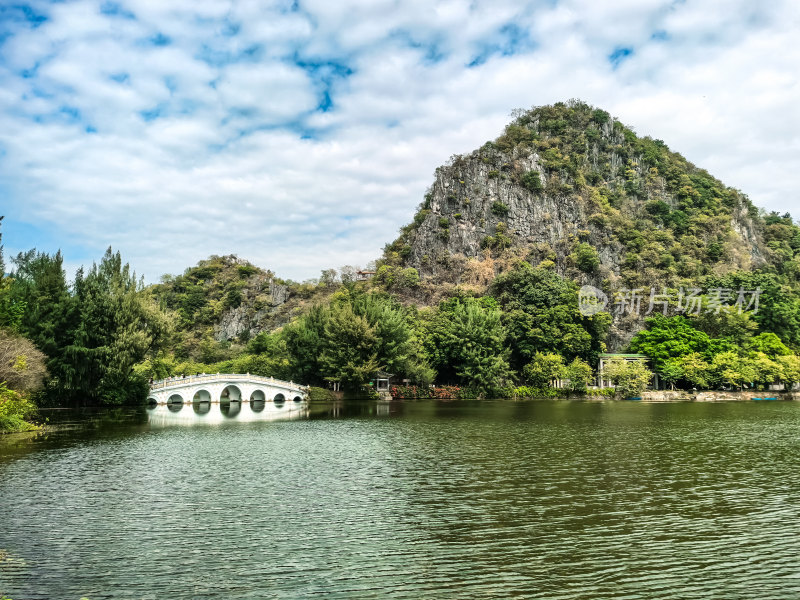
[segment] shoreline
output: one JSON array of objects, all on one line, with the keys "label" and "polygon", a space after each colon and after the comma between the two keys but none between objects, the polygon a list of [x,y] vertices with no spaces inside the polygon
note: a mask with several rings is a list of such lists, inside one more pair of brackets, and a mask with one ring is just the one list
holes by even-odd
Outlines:
[{"label": "shoreline", "polygon": [[[795,391],[791,392],[777,391],[767,392],[751,391],[722,391],[650,390],[642,392],[639,396],[626,398],[618,396],[594,394],[578,394],[571,396],[539,396],[511,398],[496,398],[500,400],[516,401],[533,400],[561,400],[595,402],[608,401],[655,403],[700,402],[704,403],[723,402],[796,401],[800,400],[800,392]],[[463,400],[460,398],[408,398],[392,397],[390,401],[423,400]],[[483,398],[489,400],[493,398]]]}]

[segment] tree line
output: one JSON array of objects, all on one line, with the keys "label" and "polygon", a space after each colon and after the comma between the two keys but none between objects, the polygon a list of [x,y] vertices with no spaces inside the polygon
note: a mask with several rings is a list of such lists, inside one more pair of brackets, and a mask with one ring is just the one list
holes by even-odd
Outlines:
[{"label": "tree line", "polygon": [[[578,284],[557,274],[551,264],[534,267],[523,260],[495,278],[482,295],[458,290],[434,306],[419,306],[391,293],[380,281],[358,282],[346,277],[341,283],[320,282],[333,292],[322,295],[284,327],[256,335],[236,354],[218,362],[196,362],[176,353],[177,326],[187,318],[160,301],[112,248],[89,269],[79,269],[71,281],[67,279],[60,251],[52,254],[31,250],[11,258],[8,274],[0,250],[0,428],[18,428],[35,405],[71,406],[136,403],[146,399],[149,380],[197,372],[241,372],[272,376],[322,387],[334,382],[352,391],[366,391],[380,370],[425,389],[432,384],[455,386],[468,396],[537,395],[585,391],[594,379],[599,354],[605,352],[612,317],[604,311],[587,317],[578,310]],[[732,273],[712,282],[722,287],[762,289],[762,303],[758,314],[730,311],[692,316],[652,317],[630,343],[629,350],[649,356],[649,366],[672,388],[767,386],[778,381],[790,385],[800,381],[800,301],[781,277],[769,272]],[[644,388],[653,373],[643,365],[612,361],[605,373],[623,393],[632,394]]]}]

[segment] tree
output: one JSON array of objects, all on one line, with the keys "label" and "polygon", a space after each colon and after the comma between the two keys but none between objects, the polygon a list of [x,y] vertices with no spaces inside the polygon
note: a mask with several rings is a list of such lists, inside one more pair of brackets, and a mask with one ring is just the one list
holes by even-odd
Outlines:
[{"label": "tree", "polygon": [[295,379],[309,384],[320,384],[323,380],[320,358],[325,337],[325,326],[329,316],[328,312],[322,304],[315,304],[310,307],[305,314],[284,328],[282,334],[285,340],[291,371]]},{"label": "tree", "polygon": [[754,368],[748,361],[744,360],[734,351],[726,351],[715,356],[711,364],[712,381],[718,384],[729,385],[741,389],[745,383],[749,383],[754,381],[756,377],[756,372]]},{"label": "tree", "polygon": [[800,382],[800,358],[796,355],[790,355],[788,356],[778,356],[775,361],[781,366],[781,378],[787,388],[791,389],[796,384]]},{"label": "tree", "polygon": [[26,421],[36,413],[36,407],[27,396],[21,394],[14,390],[8,389],[5,383],[0,383],[0,433],[7,432],[15,432],[26,431],[36,429],[36,426]]},{"label": "tree", "polygon": [[13,297],[13,279],[10,277],[0,277],[0,328],[8,329],[14,331],[18,331],[23,319],[26,306],[25,302]]},{"label": "tree", "polygon": [[0,330],[0,383],[4,383],[10,388],[17,391],[34,391],[40,388],[46,375],[45,356],[28,340],[20,336],[11,334],[5,331]]},{"label": "tree", "polygon": [[587,387],[594,379],[594,375],[592,367],[586,362],[577,357],[565,368],[564,375],[568,381],[567,386],[569,390],[574,392],[585,391]]},{"label": "tree", "polygon": [[718,313],[713,311],[704,311],[690,317],[691,324],[697,329],[707,334],[711,338],[723,338],[740,347],[746,345],[758,329],[758,324],[750,312],[739,311],[733,307],[721,309]]},{"label": "tree", "polygon": [[753,351],[758,353],[762,353],[773,359],[779,356],[787,356],[793,353],[780,339],[777,335],[771,332],[764,332],[752,338],[748,344],[748,348]]},{"label": "tree", "polygon": [[342,283],[346,285],[351,284],[356,281],[356,273],[357,269],[350,265],[345,265],[339,268],[340,278]]},{"label": "tree", "polygon": [[374,328],[370,325],[365,317],[355,314],[350,303],[333,308],[325,326],[325,335],[320,362],[327,379],[342,382],[346,387],[357,388],[367,382],[380,367],[377,351],[378,339]]},{"label": "tree", "polygon": [[781,380],[783,376],[783,369],[781,364],[771,358],[763,352],[751,352],[745,360],[753,370],[753,381],[765,387],[766,387]]},{"label": "tree", "polygon": [[77,272],[74,288],[74,296],[77,307],[77,322],[70,332],[70,342],[59,359],[60,363],[59,379],[55,382],[59,392],[70,397],[76,403],[94,403],[117,404],[145,400],[148,383],[134,371],[135,365],[164,344],[171,329],[169,317],[159,309],[126,263],[122,265],[121,256],[109,248],[99,264],[94,264],[85,277],[82,269]]},{"label": "tree", "polygon": [[329,288],[335,286],[337,282],[337,273],[336,269],[326,269],[321,271],[321,275],[319,280],[319,284]]},{"label": "tree", "polygon": [[694,352],[675,359],[682,371],[682,376],[688,383],[697,388],[704,389],[708,387],[712,375],[711,370],[711,366],[699,352]]},{"label": "tree", "polygon": [[12,275],[13,281],[11,291],[14,303],[25,307],[19,323],[18,331],[33,342],[48,358],[48,370],[53,377],[58,377],[60,364],[63,359],[63,350],[70,344],[69,332],[74,326],[77,319],[76,303],[70,292],[63,266],[63,258],[60,251],[53,255],[38,252],[34,249],[18,255],[13,261],[16,268]]},{"label": "tree", "polygon": [[[758,311],[754,312],[755,305],[750,307],[753,319],[757,322],[762,332],[773,332],[784,342],[794,349],[800,348],[800,296],[796,286],[790,285],[790,281],[773,272],[763,271],[739,271],[719,277],[708,277],[705,282],[706,289],[718,287],[732,289],[735,295],[740,289],[750,293],[760,289]],[[752,298],[753,294],[746,294],[744,301],[745,306]]]},{"label": "tree", "polygon": [[[12,287],[13,279],[6,276],[2,244],[0,244],[0,328],[11,329],[17,331],[23,318],[25,307],[25,303],[14,299],[12,292]],[[0,225],[2,225],[3,216],[0,216]],[[0,232],[0,242],[2,239],[2,232]]]},{"label": "tree", "polygon": [[63,266],[63,259],[60,252],[51,255],[34,250],[16,255],[13,261],[15,269],[11,276],[10,301],[15,307],[22,307],[16,331],[32,341],[36,348],[45,354],[48,376],[47,385],[53,398],[60,397],[66,399],[71,395],[63,389],[68,362],[67,351],[73,344],[72,335],[79,318],[76,299],[70,292]]},{"label": "tree", "polygon": [[665,383],[670,385],[671,389],[674,390],[676,382],[684,376],[684,371],[680,358],[669,358],[664,361],[658,373],[661,378]]},{"label": "tree", "polygon": [[732,348],[732,344],[726,340],[712,339],[705,333],[694,328],[684,316],[666,317],[662,315],[656,315],[646,319],[646,329],[638,332],[632,339],[630,343],[631,351],[647,355],[651,360],[654,368],[657,372],[661,370],[665,361],[671,358],[680,358],[689,354],[698,353],[708,360],[713,356],[721,351]]},{"label": "tree", "polygon": [[531,170],[523,174],[520,179],[521,185],[533,193],[540,193],[545,189],[539,172]]},{"label": "tree", "polygon": [[441,303],[431,323],[426,344],[433,366],[439,370],[440,375],[453,376],[465,385],[477,388],[487,394],[495,393],[510,374],[506,344],[506,331],[501,322],[501,312],[492,298],[485,297],[480,299],[470,298],[453,298]]},{"label": "tree", "polygon": [[419,349],[407,310],[387,295],[343,289],[332,296],[327,305],[317,305],[282,331],[291,372],[298,381],[321,383],[324,379],[342,381],[346,386],[356,388],[368,381],[380,369],[418,381],[430,381],[433,375]]},{"label": "tree", "polygon": [[[5,265],[3,255],[3,247],[1,243],[0,244],[0,280],[5,276]],[[0,227],[5,216],[0,215]],[[2,233],[0,230],[0,242],[2,242]]]},{"label": "tree", "polygon": [[247,352],[233,360],[232,371],[238,373],[250,373],[263,376],[270,376],[287,380],[293,378],[291,374],[289,356],[284,338],[278,334],[262,332],[248,342]]},{"label": "tree", "polygon": [[535,352],[549,352],[559,354],[567,360],[579,357],[590,363],[596,362],[598,353],[605,350],[604,341],[611,323],[610,314],[602,312],[589,316],[582,316],[578,309],[578,288],[576,284],[545,268],[535,268],[525,262],[521,262],[513,269],[498,276],[492,284],[491,293],[499,302],[504,311],[503,322],[507,329],[511,348],[510,362],[513,368],[520,370],[531,361]]},{"label": "tree", "polygon": [[629,361],[619,357],[614,357],[606,362],[603,372],[605,377],[611,380],[615,387],[617,392],[624,396],[633,396],[642,392],[647,386],[652,377],[652,373],[642,361],[637,360],[633,361]]},{"label": "tree", "polygon": [[537,388],[544,388],[549,386],[553,380],[562,379],[565,375],[565,364],[563,359],[559,354],[536,352],[530,362],[523,369],[523,375],[526,382]]},{"label": "tree", "polygon": [[587,243],[583,242],[578,244],[573,255],[573,259],[578,268],[585,273],[591,273],[596,270],[600,263],[598,254],[594,247]]}]

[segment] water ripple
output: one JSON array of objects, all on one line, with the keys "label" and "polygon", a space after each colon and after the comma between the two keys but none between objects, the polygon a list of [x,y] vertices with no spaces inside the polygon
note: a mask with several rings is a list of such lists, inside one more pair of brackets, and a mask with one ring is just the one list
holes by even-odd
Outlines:
[{"label": "water ripple", "polygon": [[214,427],[170,426],[158,423],[109,426],[90,433],[79,429],[31,441],[25,451],[0,445],[0,593],[15,599],[113,599],[398,598],[699,599],[800,597],[800,481],[800,405],[675,405],[550,403],[448,403],[420,402],[354,411],[324,410],[287,422],[221,423]]}]

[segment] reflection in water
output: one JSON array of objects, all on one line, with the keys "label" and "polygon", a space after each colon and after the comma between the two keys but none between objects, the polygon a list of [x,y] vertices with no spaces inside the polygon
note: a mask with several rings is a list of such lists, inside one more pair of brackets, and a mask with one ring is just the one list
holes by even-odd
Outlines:
[{"label": "reflection in water", "polygon": [[210,412],[211,403],[207,401],[203,401],[201,402],[193,402],[192,405],[194,412],[199,415],[203,415]]},{"label": "reflection in water", "polygon": [[226,402],[222,401],[219,404],[220,410],[224,417],[229,418],[233,418],[241,412],[242,404],[240,401],[233,400],[235,401]]},{"label": "reflection in water", "polygon": [[160,426],[178,424],[186,425],[207,424],[218,424],[226,421],[247,422],[265,421],[306,418],[309,413],[307,402],[286,405],[282,403],[256,402],[251,403],[233,402],[212,403],[206,402],[194,402],[191,406],[185,405],[161,405],[147,409],[148,422],[152,425]]}]

